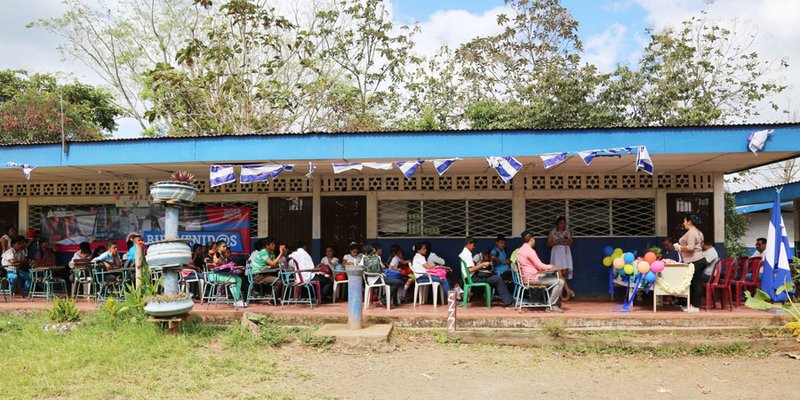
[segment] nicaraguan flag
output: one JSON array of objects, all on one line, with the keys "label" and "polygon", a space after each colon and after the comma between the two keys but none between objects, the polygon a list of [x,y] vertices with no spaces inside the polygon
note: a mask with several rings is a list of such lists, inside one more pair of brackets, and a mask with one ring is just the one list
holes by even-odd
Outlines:
[{"label": "nicaraguan flag", "polygon": [[541,160],[542,158],[544,168],[547,169],[554,167],[566,161],[567,157],[567,153],[563,152],[561,153],[555,153],[540,155]]},{"label": "nicaraguan flag", "polygon": [[599,150],[589,150],[587,151],[579,151],[578,154],[584,162],[586,166],[589,166],[593,159],[597,154]]},{"label": "nicaraguan flag", "polygon": [[241,167],[240,182],[244,184],[265,181],[276,178],[286,167],[282,165],[244,165]]},{"label": "nicaraguan flag", "polygon": [[356,170],[360,171],[363,169],[363,165],[360,163],[332,163],[334,174],[337,174],[351,170]]},{"label": "nicaraguan flag", "polygon": [[373,169],[387,170],[391,170],[393,168],[393,164],[390,162],[366,162],[361,164],[364,166]]},{"label": "nicaraguan flag", "polygon": [[37,166],[25,164],[22,164],[14,162],[8,162],[5,164],[9,167],[22,168],[24,176],[25,176],[26,180],[30,180],[30,175],[31,173]]},{"label": "nicaraguan flag", "polygon": [[315,165],[311,162],[309,162],[309,171],[306,175],[307,179],[313,179],[313,174],[315,170]]},{"label": "nicaraguan flag", "polygon": [[792,281],[788,258],[789,242],[787,233],[781,213],[780,196],[779,190],[776,190],[767,237],[766,249],[763,255],[764,259],[764,265],[761,280],[761,290],[770,295],[773,301],[785,301],[787,298],[787,293],[783,292],[777,295],[776,290],[787,282]]},{"label": "nicaraguan flag", "polygon": [[406,178],[410,180],[422,164],[425,161],[421,160],[416,161],[396,162],[396,164]]},{"label": "nicaraguan flag", "polygon": [[648,174],[652,175],[654,171],[653,163],[647,150],[645,146],[640,146],[637,151],[636,170],[637,172],[641,170]]},{"label": "nicaraguan flag", "polygon": [[210,186],[213,187],[218,186],[229,183],[235,182],[236,178],[234,168],[232,165],[211,165],[210,170]]},{"label": "nicaraguan flag", "polygon": [[748,145],[748,149],[755,154],[763,148],[769,136],[774,130],[768,129],[770,130],[763,130],[754,132],[750,134],[747,141]]},{"label": "nicaraguan flag", "polygon": [[456,160],[462,160],[459,158],[452,158],[448,159],[436,159],[432,160],[435,168],[439,176],[443,175],[453,164]]},{"label": "nicaraguan flag", "polygon": [[492,157],[487,157],[486,159],[490,167],[495,169],[498,174],[505,182],[509,182],[518,171],[522,168],[522,164],[517,161],[514,157],[508,156],[496,156]]}]

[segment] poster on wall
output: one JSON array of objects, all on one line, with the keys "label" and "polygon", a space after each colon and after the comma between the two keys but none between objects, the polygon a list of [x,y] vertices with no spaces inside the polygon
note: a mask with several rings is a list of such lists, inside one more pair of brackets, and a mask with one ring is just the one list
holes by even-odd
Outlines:
[{"label": "poster on wall", "polygon": [[[119,207],[106,205],[102,206],[58,206],[42,208],[40,219],[41,237],[48,239],[57,252],[73,252],[78,250],[78,245],[83,242],[96,243],[114,241],[123,252],[127,249],[125,241],[131,233],[137,233],[142,235],[146,243],[163,240],[165,211],[158,207]],[[199,244],[204,245],[212,241],[227,240],[233,253],[248,254],[250,250],[250,208],[244,207],[195,206],[181,211],[179,225],[179,237],[190,240],[190,245]]]}]

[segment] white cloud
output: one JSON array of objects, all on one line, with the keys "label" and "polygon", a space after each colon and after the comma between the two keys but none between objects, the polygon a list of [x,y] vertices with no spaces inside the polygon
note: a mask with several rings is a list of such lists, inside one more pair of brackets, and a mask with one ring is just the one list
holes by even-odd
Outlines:
[{"label": "white cloud", "polygon": [[416,51],[419,55],[432,56],[442,45],[446,44],[452,48],[467,42],[475,37],[492,35],[500,32],[497,22],[497,14],[512,12],[509,7],[496,7],[479,14],[474,14],[465,10],[444,10],[433,13],[427,20],[420,22],[421,32],[414,38],[417,45]]},{"label": "white cloud", "polygon": [[620,53],[627,29],[622,24],[614,23],[600,34],[591,36],[585,41],[585,46],[584,58],[586,62],[593,64],[597,67],[600,72],[612,72],[620,60]]}]

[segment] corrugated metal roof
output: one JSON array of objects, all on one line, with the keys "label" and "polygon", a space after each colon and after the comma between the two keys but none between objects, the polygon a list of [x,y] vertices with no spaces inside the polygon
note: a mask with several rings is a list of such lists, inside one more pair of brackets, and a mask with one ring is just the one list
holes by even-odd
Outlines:
[{"label": "corrugated metal roof", "polygon": [[[751,128],[755,129],[789,127],[800,127],[800,121],[790,123],[733,124],[685,125],[657,126],[629,126],[595,127],[589,126],[557,128],[526,128],[481,130],[471,129],[456,129],[429,131],[386,130],[374,131],[315,132],[276,132],[242,133],[211,135],[168,136],[160,137],[108,138],[68,141],[67,143],[112,142],[136,141],[158,139],[197,139],[254,136],[317,135],[356,135],[367,134],[371,135],[382,134],[409,134],[435,132],[440,133],[458,133],[513,132],[525,131],[533,133],[545,133],[562,132],[640,130],[699,129],[734,128]],[[36,145],[61,144],[60,140],[11,143],[0,143],[0,147]]]}]

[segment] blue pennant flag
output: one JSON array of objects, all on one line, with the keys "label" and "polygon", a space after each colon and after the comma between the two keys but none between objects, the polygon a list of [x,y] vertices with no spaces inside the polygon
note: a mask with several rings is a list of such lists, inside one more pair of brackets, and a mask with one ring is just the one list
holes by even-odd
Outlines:
[{"label": "blue pennant flag", "polygon": [[542,158],[544,169],[548,169],[558,165],[566,161],[567,157],[567,153],[563,152],[561,153],[555,153],[540,155],[541,160]]},{"label": "blue pennant flag", "polygon": [[498,174],[505,183],[509,182],[518,171],[522,168],[522,164],[513,157],[509,156],[495,156],[493,157],[487,157],[486,159],[490,167],[495,169]]},{"label": "blue pennant flag", "polygon": [[654,171],[653,163],[647,150],[645,146],[640,146],[637,151],[636,170],[637,172],[641,170],[646,173],[652,175]]},{"label": "blue pennant flag", "polygon": [[229,183],[235,182],[236,178],[234,168],[232,165],[211,165],[210,170],[210,186],[213,187],[218,186]]},{"label": "blue pennant flag", "polygon": [[283,171],[286,170],[287,165],[243,165],[241,168],[240,183],[252,183],[256,182],[267,181],[276,177]]},{"label": "blue pennant flag", "polygon": [[784,301],[788,298],[785,291],[779,294],[775,291],[787,282],[792,281],[788,258],[789,242],[787,233],[781,213],[780,196],[780,190],[776,190],[767,237],[766,249],[763,255],[764,259],[764,265],[761,280],[761,290],[770,295],[773,301]]},{"label": "blue pennant flag", "polygon": [[589,150],[587,151],[582,151],[578,152],[578,154],[584,162],[586,166],[589,166],[594,157],[598,154],[598,150]]},{"label": "blue pennant flag", "polygon": [[309,162],[309,171],[306,175],[307,179],[313,179],[313,175],[315,170],[316,169],[314,164],[311,162]]},{"label": "blue pennant flag", "polygon": [[419,160],[417,161],[396,162],[396,164],[406,178],[410,180],[419,168],[424,161]]},{"label": "blue pennant flag", "polygon": [[432,160],[435,168],[439,176],[443,175],[454,163],[456,161],[461,159],[459,158],[452,158],[448,159],[438,159]]}]

